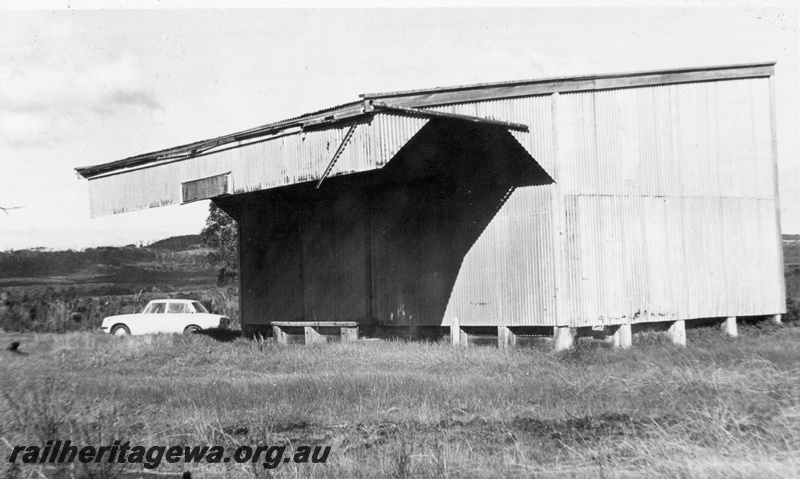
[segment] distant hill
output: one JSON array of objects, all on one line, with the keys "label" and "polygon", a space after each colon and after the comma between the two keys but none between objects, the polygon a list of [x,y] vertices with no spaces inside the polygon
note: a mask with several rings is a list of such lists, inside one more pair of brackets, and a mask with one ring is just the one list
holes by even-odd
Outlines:
[{"label": "distant hill", "polygon": [[0,252],[0,289],[7,287],[21,287],[39,285],[73,285],[87,292],[97,292],[99,288],[109,291],[136,291],[153,288],[168,290],[214,286],[216,282],[216,269],[210,265],[207,258],[211,250],[203,246],[199,235],[185,235],[165,239],[146,246],[103,247],[91,248],[81,251],[49,251],[33,249]]},{"label": "distant hill", "polygon": [[181,251],[203,247],[202,237],[198,234],[193,235],[188,235],[176,236],[157,241],[149,245],[148,248],[175,251]]}]

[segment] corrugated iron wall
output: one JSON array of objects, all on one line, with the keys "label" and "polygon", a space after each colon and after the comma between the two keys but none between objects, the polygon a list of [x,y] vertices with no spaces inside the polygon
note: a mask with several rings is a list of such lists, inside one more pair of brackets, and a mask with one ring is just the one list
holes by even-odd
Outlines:
[{"label": "corrugated iron wall", "polygon": [[[91,216],[96,216],[181,203],[181,183],[231,172],[234,194],[243,193],[319,179],[353,123],[346,122],[328,128],[284,135],[265,141],[185,160],[89,179]],[[330,177],[381,168],[429,121],[423,118],[384,114],[375,114],[369,121],[359,120],[352,137],[330,173]]]},{"label": "corrugated iron wall", "polygon": [[[466,256],[453,289],[443,324],[449,324],[456,316],[463,325],[543,326],[556,324],[556,289],[552,201],[555,190],[553,184],[516,188]],[[535,96],[457,104],[431,108],[437,111],[499,119],[529,125],[529,132],[511,131],[512,135],[526,150],[552,177],[556,176],[555,153],[555,135],[553,118],[554,98],[551,94]]]},{"label": "corrugated iron wall", "polygon": [[556,317],[551,200],[553,189],[550,185],[517,187],[465,256],[452,291],[445,316],[445,324],[449,324],[456,316],[462,325],[542,326],[555,324]]},{"label": "corrugated iron wall", "polygon": [[558,184],[517,189],[465,257],[448,306],[445,323],[457,316],[464,325],[588,325],[777,313],[785,310],[773,168],[769,78],[679,84],[477,102],[438,107],[434,110],[503,119],[530,125],[530,133],[514,132],[516,138],[556,179]]},{"label": "corrugated iron wall", "polygon": [[774,202],[739,198],[618,196],[571,196],[566,197],[568,242],[566,304],[570,324],[576,326],[633,321],[657,321],[711,317],[742,316],[782,312],[784,298],[780,286],[781,272],[779,255],[771,240],[776,234]]},{"label": "corrugated iron wall", "polygon": [[672,85],[559,95],[558,109],[559,172],[563,194],[594,195],[696,196],[739,197],[774,199],[774,184],[771,150],[769,79],[751,79]]},{"label": "corrugated iron wall", "polygon": [[566,313],[572,326],[612,323],[780,313],[785,309],[773,169],[769,82],[768,78],[673,85],[561,95],[557,108],[559,178],[565,222],[564,260]]}]

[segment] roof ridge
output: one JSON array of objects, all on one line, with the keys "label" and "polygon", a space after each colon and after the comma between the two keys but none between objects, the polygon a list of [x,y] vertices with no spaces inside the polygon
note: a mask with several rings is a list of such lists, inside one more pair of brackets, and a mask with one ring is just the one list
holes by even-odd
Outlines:
[{"label": "roof ridge", "polygon": [[370,93],[363,93],[358,96],[364,99],[373,99],[394,96],[413,95],[425,93],[435,93],[496,87],[555,82],[584,81],[603,79],[610,79],[653,75],[674,74],[696,72],[775,66],[777,61],[758,62],[724,65],[686,67],[670,69],[649,70],[582,75],[537,78],[529,79],[479,83],[417,89]]}]

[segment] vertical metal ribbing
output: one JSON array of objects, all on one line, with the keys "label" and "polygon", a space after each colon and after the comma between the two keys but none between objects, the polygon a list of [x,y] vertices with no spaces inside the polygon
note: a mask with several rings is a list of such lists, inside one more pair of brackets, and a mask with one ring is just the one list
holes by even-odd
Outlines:
[{"label": "vertical metal ribbing", "polygon": [[699,317],[749,313],[780,308],[781,295],[768,292],[782,287],[774,239],[779,237],[775,213],[764,213],[773,206],[774,188],[769,151],[771,130],[766,109],[767,78],[664,86],[562,95],[564,110],[558,122],[559,142],[559,185],[565,197],[568,238],[577,242],[569,243],[565,261],[569,272],[570,314],[575,318],[572,325],[587,325],[637,314],[652,322],[668,317]]},{"label": "vertical metal ribbing", "polygon": [[[351,125],[345,124],[319,130],[292,133],[255,143],[181,161],[90,179],[91,215],[96,216],[171,204],[179,204],[181,200],[181,183],[231,172],[236,194],[316,180],[320,178],[336,149],[343,141]],[[376,114],[372,124],[363,124],[352,133],[353,137],[341,153],[329,174],[333,176],[381,168],[427,123],[426,119],[396,115]],[[374,151],[380,151],[381,155],[373,155]]]}]

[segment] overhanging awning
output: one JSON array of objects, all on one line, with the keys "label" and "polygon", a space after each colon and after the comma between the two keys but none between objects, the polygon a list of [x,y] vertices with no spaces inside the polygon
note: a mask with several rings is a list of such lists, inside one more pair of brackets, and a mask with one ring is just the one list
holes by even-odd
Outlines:
[{"label": "overhanging awning", "polygon": [[89,180],[91,217],[183,203],[225,195],[245,193],[314,181],[319,185],[322,179],[383,168],[399,150],[433,118],[445,118],[450,120],[486,124],[519,131],[527,131],[527,126],[498,120],[392,106],[385,104],[369,104],[367,110],[339,116],[331,115],[328,119],[283,124],[276,128],[250,131],[118,161],[113,163],[76,169]]}]

